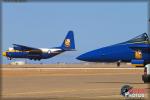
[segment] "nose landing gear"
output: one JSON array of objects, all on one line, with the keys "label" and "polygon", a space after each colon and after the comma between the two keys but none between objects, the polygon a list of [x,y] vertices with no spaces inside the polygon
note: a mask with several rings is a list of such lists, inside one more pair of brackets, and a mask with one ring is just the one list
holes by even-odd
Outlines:
[{"label": "nose landing gear", "polygon": [[117,61],[117,67],[120,67],[121,61],[119,61],[121,60]]},{"label": "nose landing gear", "polygon": [[12,60],[14,58],[8,57],[7,58],[8,60]]}]

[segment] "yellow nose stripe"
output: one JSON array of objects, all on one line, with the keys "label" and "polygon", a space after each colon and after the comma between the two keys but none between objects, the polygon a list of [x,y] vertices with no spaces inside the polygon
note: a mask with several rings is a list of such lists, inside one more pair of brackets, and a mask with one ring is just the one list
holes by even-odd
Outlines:
[{"label": "yellow nose stripe", "polygon": [[6,56],[6,52],[3,52],[2,55],[5,56]]}]

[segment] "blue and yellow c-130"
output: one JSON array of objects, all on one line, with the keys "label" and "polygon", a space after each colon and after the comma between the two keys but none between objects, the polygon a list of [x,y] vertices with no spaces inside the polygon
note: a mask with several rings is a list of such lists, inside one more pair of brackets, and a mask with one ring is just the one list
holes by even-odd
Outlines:
[{"label": "blue and yellow c-130", "polygon": [[75,46],[74,37],[73,31],[69,31],[61,46],[57,47],[49,48],[51,49],[47,48],[35,48],[21,45],[15,44],[13,44],[14,47],[13,48],[9,48],[8,50],[2,53],[2,55],[10,59],[10,60],[14,58],[24,58],[32,60],[36,60],[47,59],[55,56],[66,51],[73,51],[75,50]]},{"label": "blue and yellow c-130", "polygon": [[150,40],[147,34],[145,33],[142,34],[128,41],[124,42],[109,46],[101,48],[91,51],[90,51],[79,56],[76,58],[79,60],[91,62],[117,62],[118,67],[120,64],[120,62],[131,62],[132,65],[136,67],[143,67],[147,64],[150,64]]}]

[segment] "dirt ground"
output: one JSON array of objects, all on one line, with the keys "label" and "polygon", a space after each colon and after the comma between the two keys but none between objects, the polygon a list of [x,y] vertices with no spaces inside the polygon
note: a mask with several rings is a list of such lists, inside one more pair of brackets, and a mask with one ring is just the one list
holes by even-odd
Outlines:
[{"label": "dirt ground", "polygon": [[123,85],[129,85],[135,88],[145,89],[146,90],[144,95],[145,97],[141,99],[148,99],[149,90],[149,86],[148,84],[144,84],[141,77],[143,73],[144,68],[136,68],[130,67],[126,65],[123,65],[119,68],[114,65],[109,64],[107,65],[101,64],[103,65],[97,64],[96,63],[95,67],[93,63],[91,66],[89,64],[85,65],[81,64],[76,64],[72,66],[72,64],[67,64],[59,65],[56,64],[52,65],[25,65],[21,66],[9,65],[3,65],[3,68],[1,69],[2,75],[1,73],[2,81],[2,94],[3,100],[91,100],[118,99],[124,99],[126,98],[121,95],[120,94],[120,90]]}]

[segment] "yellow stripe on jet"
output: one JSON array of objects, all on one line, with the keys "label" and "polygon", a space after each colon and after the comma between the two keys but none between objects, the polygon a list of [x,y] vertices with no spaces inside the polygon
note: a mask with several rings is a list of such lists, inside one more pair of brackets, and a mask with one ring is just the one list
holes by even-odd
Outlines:
[{"label": "yellow stripe on jet", "polygon": [[133,67],[143,67],[145,65],[143,64],[132,64]]}]

